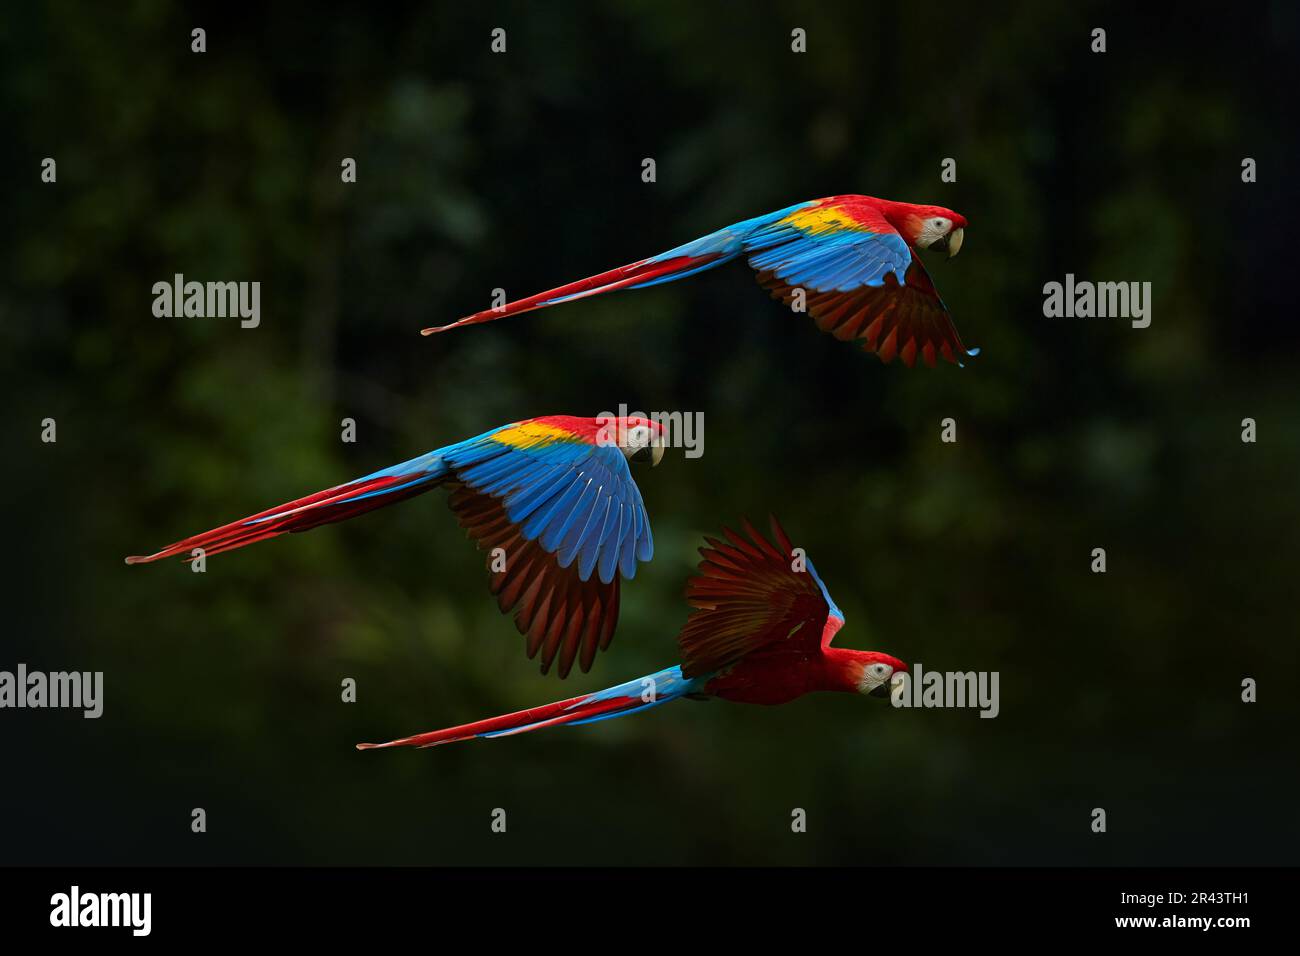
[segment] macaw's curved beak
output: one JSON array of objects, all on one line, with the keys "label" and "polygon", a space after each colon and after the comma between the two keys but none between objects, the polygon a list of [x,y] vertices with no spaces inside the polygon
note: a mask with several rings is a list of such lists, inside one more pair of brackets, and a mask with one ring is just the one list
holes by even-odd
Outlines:
[{"label": "macaw's curved beak", "polygon": [[947,238],[946,246],[949,258],[955,257],[960,250],[964,237],[964,228],[957,228],[951,232]]},{"label": "macaw's curved beak", "polygon": [[650,445],[638,449],[631,457],[631,462],[636,463],[642,463],[649,462],[652,468],[656,466],[663,460],[665,447],[660,441],[656,440]]},{"label": "macaw's curved beak", "polygon": [[[884,691],[878,695],[884,697],[889,697],[894,700],[895,706],[898,706],[898,700],[906,690],[906,683],[908,679],[908,674],[904,670],[899,670],[892,675],[888,685],[882,685],[876,691]],[[875,690],[871,694],[876,695]]]},{"label": "macaw's curved beak", "polygon": [[887,698],[890,694],[890,685],[886,683],[882,683],[867,693],[870,696],[876,698]]}]

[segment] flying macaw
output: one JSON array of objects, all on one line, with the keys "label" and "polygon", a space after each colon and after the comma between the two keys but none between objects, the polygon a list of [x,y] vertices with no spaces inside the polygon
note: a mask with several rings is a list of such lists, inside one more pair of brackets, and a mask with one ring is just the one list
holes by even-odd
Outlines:
[{"label": "flying macaw", "polygon": [[642,288],[676,280],[744,256],[773,297],[812,314],[819,328],[842,340],[856,340],[887,363],[898,357],[911,368],[918,355],[932,368],[938,356],[960,365],[962,357],[978,355],[978,349],[966,349],[916,250],[934,248],[945,249],[950,259],[960,251],[967,219],[942,206],[895,202],[862,195],[844,195],[804,202],[727,227],[666,252],[422,332],[425,336],[623,288]]},{"label": "flying macaw", "polygon": [[493,718],[377,744],[357,744],[359,750],[396,747],[429,747],[473,738],[507,736],[564,724],[582,724],[623,716],[685,697],[771,705],[785,703],[813,691],[837,691],[886,696],[907,669],[903,662],[885,653],[831,647],[831,642],[845,620],[808,558],[798,559],[785,532],[773,516],[774,545],[745,521],[745,536],[724,528],[725,542],[707,536],[698,573],[687,582],[687,600],[694,609],[677,637],[683,663],[605,690]]},{"label": "flying macaw", "polygon": [[565,678],[576,658],[584,673],[611,639],[618,619],[620,577],[633,579],[638,563],[652,560],[653,542],[649,519],[628,462],[660,463],[664,450],[664,427],[657,421],[636,417],[591,418],[546,416],[509,424],[374,473],[184,539],[153,554],[125,558],[130,565],[203,550],[204,558],[287,532],[299,532],[371,511],[442,486],[449,488],[451,510],[481,550],[503,549],[503,570],[494,559],[489,584],[503,614],[512,613],[530,659],[540,654],[543,674],[558,657],[558,675]]}]

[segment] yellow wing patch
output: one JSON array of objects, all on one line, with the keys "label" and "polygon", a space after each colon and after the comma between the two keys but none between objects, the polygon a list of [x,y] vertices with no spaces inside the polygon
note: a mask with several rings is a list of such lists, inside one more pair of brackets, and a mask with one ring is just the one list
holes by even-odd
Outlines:
[{"label": "yellow wing patch", "polygon": [[492,436],[493,440],[516,448],[525,448],[562,441],[571,442],[579,440],[569,432],[561,428],[537,422],[523,422],[503,429]]},{"label": "yellow wing patch", "polygon": [[832,231],[846,230],[863,231],[862,225],[835,206],[814,206],[796,211],[780,221],[779,225],[787,225],[810,234],[817,234]]}]

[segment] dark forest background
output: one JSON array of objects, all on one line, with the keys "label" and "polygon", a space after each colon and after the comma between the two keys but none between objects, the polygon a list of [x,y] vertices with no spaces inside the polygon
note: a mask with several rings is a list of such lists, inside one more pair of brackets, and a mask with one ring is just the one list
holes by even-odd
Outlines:
[{"label": "dark forest background", "polygon": [[[243,12],[158,2],[30,5],[8,11],[0,28],[5,220],[0,316],[6,526],[2,668],[104,670],[105,716],[2,711],[4,863],[828,863],[1295,863],[1299,332],[1294,301],[1295,6],[1284,2],[1131,12],[1128,5],[617,2],[604,4],[266,5]],[[655,526],[656,556],[625,589],[620,632],[589,675],[542,677],[486,593],[483,564],[436,493],[348,523],[213,558],[200,576],[178,561],[128,569],[122,558],[522,417],[611,410],[705,412],[705,456],[636,472]],[[701,535],[772,510],[811,556],[849,620],[839,642],[945,670],[999,670],[1002,712],[896,710],[870,699],[825,694],[774,709],[689,701],[625,720],[425,751],[355,753],[352,744],[450,725],[604,687],[669,664]],[[984,350],[965,370],[887,367],[771,303],[739,264],[666,287],[605,297],[428,340],[416,331],[483,308],[494,286],[524,295],[669,248],[725,224],[809,198],[853,192],[948,205],[970,219],[962,255],[930,266],[967,344]],[[1042,285],[1065,277],[1153,282],[1153,322],[1043,318]],[[262,321],[154,318],[152,284],[180,272],[191,280],[260,280]],[[209,833],[190,833],[190,808],[207,810]],[[39,182],[43,157],[58,159],[57,185]],[[1108,834],[1089,831],[1091,808],[1108,810]],[[1240,702],[1242,678],[1259,680],[1259,703]],[[508,53],[489,53],[490,30],[507,29]],[[489,832],[494,807],[508,810],[508,835]],[[808,30],[808,54],[790,53],[792,28]],[[358,183],[340,183],[341,158],[357,159]],[[1090,573],[1092,548],[1107,548],[1109,572]],[[939,442],[940,420],[957,419],[958,443]],[[341,418],[357,419],[357,443],[339,442]],[[1092,28],[1108,29],[1108,52],[1090,53]],[[793,807],[808,811],[808,834],[790,833]],[[942,158],[958,159],[958,182],[940,182]],[[1241,182],[1242,157],[1258,160],[1259,182]],[[39,441],[43,418],[57,419],[57,445]],[[207,53],[189,52],[193,27],[207,29]],[[339,701],[343,678],[358,680],[358,703]],[[1240,442],[1242,418],[1258,421],[1258,443]],[[658,182],[641,182],[642,158],[658,160]]]}]

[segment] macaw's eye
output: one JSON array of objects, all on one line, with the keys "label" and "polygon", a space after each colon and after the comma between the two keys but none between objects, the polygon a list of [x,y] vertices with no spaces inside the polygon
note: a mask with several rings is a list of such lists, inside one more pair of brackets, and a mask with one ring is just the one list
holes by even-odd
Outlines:
[{"label": "macaw's eye", "polygon": [[869,671],[873,677],[882,679],[888,676],[892,670],[891,666],[881,663],[875,663],[870,666]]}]

